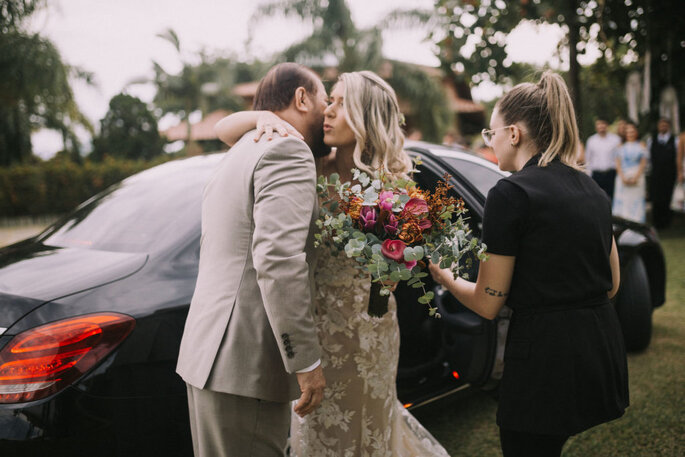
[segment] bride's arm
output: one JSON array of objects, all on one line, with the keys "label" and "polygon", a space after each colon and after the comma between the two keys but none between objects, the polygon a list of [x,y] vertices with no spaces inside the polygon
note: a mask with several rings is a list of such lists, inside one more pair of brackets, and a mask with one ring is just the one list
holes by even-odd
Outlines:
[{"label": "bride's arm", "polygon": [[293,127],[275,114],[269,111],[243,111],[230,114],[221,120],[215,125],[214,130],[220,140],[229,146],[233,146],[243,135],[256,127],[257,131],[254,140],[258,141],[261,136],[266,134],[269,140],[272,138],[274,130],[281,136],[287,136],[290,134],[303,140],[302,135]]}]

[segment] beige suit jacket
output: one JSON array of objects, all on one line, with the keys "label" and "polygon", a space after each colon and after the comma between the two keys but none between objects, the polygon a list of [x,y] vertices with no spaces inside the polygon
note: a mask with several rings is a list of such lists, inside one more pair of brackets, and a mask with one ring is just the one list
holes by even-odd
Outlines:
[{"label": "beige suit jacket", "polygon": [[300,393],[294,373],[315,363],[320,357],[320,349],[311,313],[311,279],[309,263],[313,261],[313,222],[317,216],[316,173],[312,153],[304,142],[293,137],[276,137],[256,143],[252,140],[254,133],[249,131],[224,157],[204,190],[202,210],[202,234],[198,277],[181,343],[177,371],[186,382],[198,388],[273,401],[285,402],[297,398]]}]

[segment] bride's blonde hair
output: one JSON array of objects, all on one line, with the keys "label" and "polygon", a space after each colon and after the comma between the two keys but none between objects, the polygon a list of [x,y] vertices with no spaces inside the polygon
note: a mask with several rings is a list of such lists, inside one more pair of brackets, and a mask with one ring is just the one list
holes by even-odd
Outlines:
[{"label": "bride's blonde hair", "polygon": [[338,80],[344,84],[343,103],[345,107],[345,118],[356,139],[356,144],[353,154],[353,159],[356,167],[363,171],[371,174],[376,171],[382,171],[397,177],[404,174],[411,169],[411,161],[403,149],[404,137],[401,128],[402,117],[396,95],[391,86],[373,72],[367,71],[342,73]]}]

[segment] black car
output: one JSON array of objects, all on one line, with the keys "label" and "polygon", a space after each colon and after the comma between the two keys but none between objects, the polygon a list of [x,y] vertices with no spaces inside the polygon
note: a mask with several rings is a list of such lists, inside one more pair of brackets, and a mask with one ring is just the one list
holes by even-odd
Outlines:
[{"label": "black car", "polygon": [[[202,187],[223,155],[213,154],[165,163],[131,177],[90,199],[36,237],[0,249],[0,456],[70,455],[127,456],[141,455],[192,456],[185,385],[175,371],[178,350],[198,268]],[[397,381],[399,398],[411,409],[467,387],[495,388],[501,372],[509,310],[505,307],[498,318],[488,322],[466,309],[450,295],[436,291],[436,304],[443,318],[429,318],[425,306],[417,304],[415,289],[400,286],[396,292],[401,336],[400,364]],[[644,349],[650,342],[652,309],[664,303],[665,277],[664,259],[655,233],[646,226],[616,219],[614,228],[620,254],[623,284],[616,301],[627,343],[631,349]],[[479,236],[486,193],[503,174],[494,165],[467,152],[421,143],[410,143],[406,152],[422,158],[421,172],[414,177],[423,188],[431,188],[448,172],[455,195],[464,199],[474,236]],[[468,273],[475,279],[478,265],[476,261]]]}]

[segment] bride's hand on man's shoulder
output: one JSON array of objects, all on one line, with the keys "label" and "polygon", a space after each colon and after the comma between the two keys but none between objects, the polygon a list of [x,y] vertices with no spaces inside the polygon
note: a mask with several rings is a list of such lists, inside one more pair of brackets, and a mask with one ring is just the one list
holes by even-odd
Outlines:
[{"label": "bride's hand on man's shoulder", "polygon": [[256,131],[254,139],[255,143],[259,141],[263,135],[266,135],[268,141],[272,141],[274,132],[283,137],[291,135],[304,141],[304,137],[290,124],[272,112],[268,111],[261,111],[257,118],[256,127]]}]

